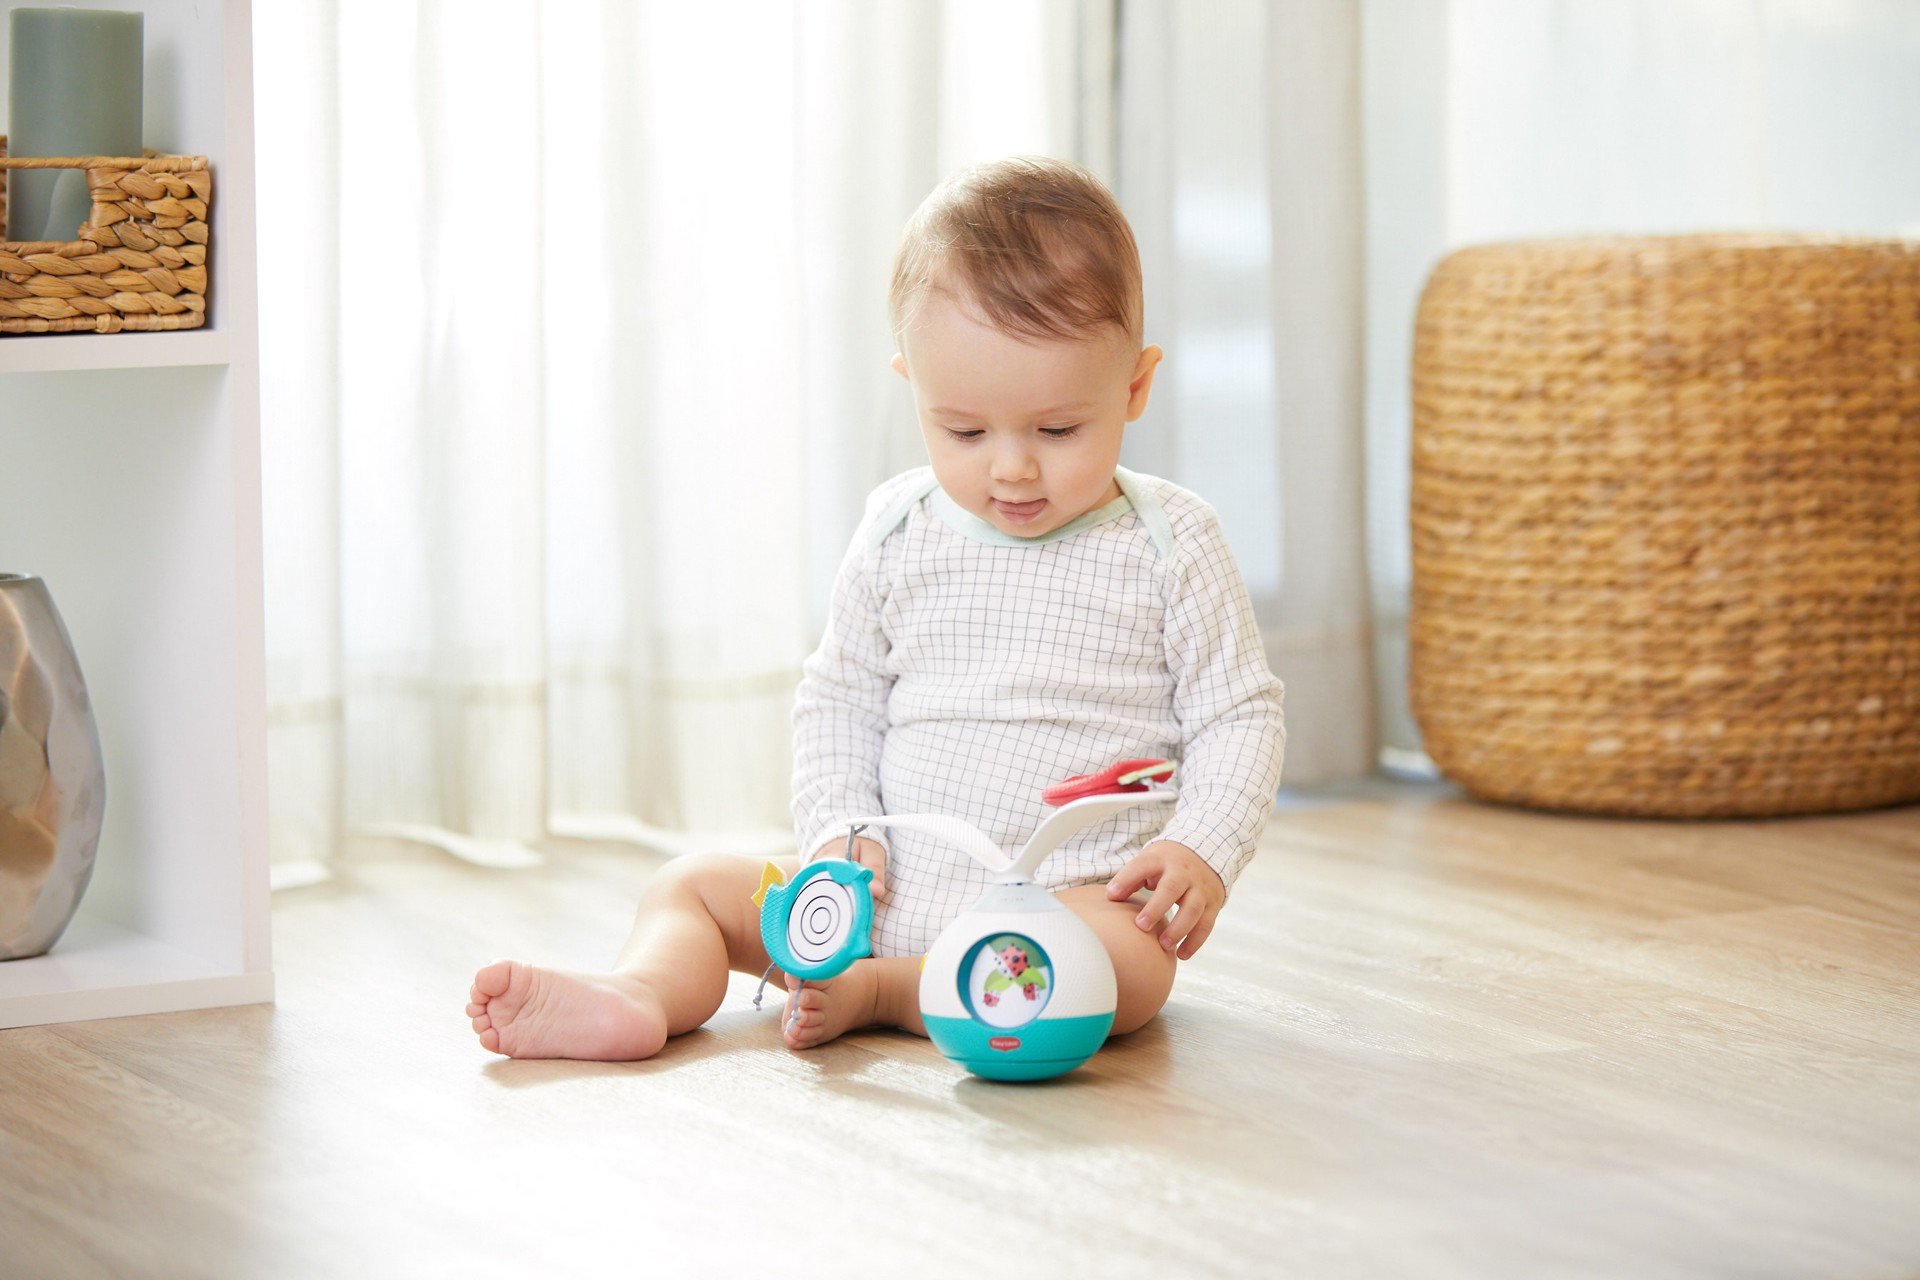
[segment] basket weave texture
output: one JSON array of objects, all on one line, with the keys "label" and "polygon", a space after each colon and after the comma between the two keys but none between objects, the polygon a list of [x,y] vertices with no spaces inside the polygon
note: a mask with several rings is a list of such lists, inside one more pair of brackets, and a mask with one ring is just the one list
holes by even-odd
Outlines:
[{"label": "basket weave texture", "polygon": [[4,137],[0,137],[0,228],[5,226],[5,178],[10,169],[84,169],[92,202],[88,221],[72,241],[0,242],[0,335],[190,329],[205,324],[208,281],[209,212],[212,184],[205,157],[173,156],[7,159]]},{"label": "basket weave texture", "polygon": [[1413,363],[1412,566],[1409,658],[1410,702],[1434,763],[1476,796],[1537,807],[1626,815],[1729,816],[1832,811],[1920,800],[1920,242],[1772,236],[1688,236],[1509,243],[1459,250],[1437,265],[1419,302]]}]

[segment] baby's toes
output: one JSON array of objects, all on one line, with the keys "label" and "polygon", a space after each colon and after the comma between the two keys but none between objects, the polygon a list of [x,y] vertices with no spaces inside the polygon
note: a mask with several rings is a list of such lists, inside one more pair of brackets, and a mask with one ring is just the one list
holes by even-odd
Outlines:
[{"label": "baby's toes", "polygon": [[818,1040],[824,1032],[826,1017],[824,994],[809,987],[797,994],[789,1011],[789,1017],[783,1028],[784,1037],[792,1047],[805,1047]]},{"label": "baby's toes", "polygon": [[492,1018],[485,1004],[478,1006],[469,1006],[471,1025],[482,1046],[492,1052],[497,1052],[500,1041],[500,1031],[494,1027]]},{"label": "baby's toes", "polygon": [[512,962],[503,960],[492,963],[478,970],[471,988],[470,1000],[484,1004],[489,999],[505,994],[510,987],[512,976]]}]

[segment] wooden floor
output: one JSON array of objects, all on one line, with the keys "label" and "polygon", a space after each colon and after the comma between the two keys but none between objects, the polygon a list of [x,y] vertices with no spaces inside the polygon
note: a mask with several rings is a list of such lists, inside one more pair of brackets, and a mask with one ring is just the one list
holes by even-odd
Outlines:
[{"label": "wooden floor", "polygon": [[483,872],[396,845],[358,856],[337,883],[281,896],[275,912],[278,1005],[0,1032],[0,1273],[7,1277],[576,1275],[597,1264],[618,1275],[985,1275],[1409,1277],[1907,1277],[1920,1275],[1920,810],[1760,823],[1679,824],[1578,820],[1479,806],[1441,789],[1377,784],[1289,806],[1160,1020],[1056,1083],[1007,1087],[967,1079],[920,1039],[864,1033],[803,1056],[783,1049],[744,978],[715,1022],[645,1064],[519,1063],[493,1059],[476,1046],[461,1008],[472,969],[499,954],[583,967],[609,959],[654,862],[626,851],[558,844],[546,869]]}]

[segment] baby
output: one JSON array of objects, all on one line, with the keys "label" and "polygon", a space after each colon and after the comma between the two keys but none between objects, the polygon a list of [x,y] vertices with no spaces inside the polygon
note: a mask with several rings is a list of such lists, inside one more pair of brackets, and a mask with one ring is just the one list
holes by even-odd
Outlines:
[{"label": "baby", "polygon": [[[897,256],[890,297],[898,349],[891,366],[910,383],[931,465],[894,478],[875,491],[835,582],[826,634],[805,666],[795,708],[794,814],[801,853],[842,852],[849,818],[872,813],[943,813],[963,817],[1012,850],[1045,818],[1044,786],[1127,757],[1178,757],[1176,805],[1140,807],[1086,829],[1047,858],[1037,877],[1105,943],[1117,976],[1116,1035],[1144,1026],[1168,998],[1177,964],[1205,944],[1234,880],[1250,859],[1279,782],[1284,740],[1281,685],[1269,671],[1241,575],[1209,506],[1177,485],[1118,467],[1123,429],[1143,414],[1162,351],[1142,342],[1142,279],[1134,236],[1112,196],[1089,172],[1058,160],[1019,158],[967,169],[936,190],[910,220]],[[759,975],[770,966],[758,929],[759,859],[715,854],[672,860],[651,880],[611,973],[572,973],[501,960],[477,972],[467,1011],[484,1048],[513,1057],[644,1059],[714,1015],[728,990],[728,971]],[[990,874],[962,852],[912,832],[857,839],[856,858],[874,870],[874,954],[829,983],[789,983],[784,1042],[802,1050],[871,1024],[925,1034],[918,1008],[919,962],[941,929],[985,890]],[[803,860],[780,860],[790,879]]]}]

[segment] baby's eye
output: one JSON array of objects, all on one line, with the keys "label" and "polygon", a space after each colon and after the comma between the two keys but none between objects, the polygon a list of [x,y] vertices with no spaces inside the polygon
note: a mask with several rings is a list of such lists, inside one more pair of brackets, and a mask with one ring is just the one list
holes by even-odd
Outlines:
[{"label": "baby's eye", "polygon": [[1078,423],[1070,426],[1042,428],[1042,434],[1055,439],[1061,439],[1069,437],[1076,433],[1079,428]]},{"label": "baby's eye", "polygon": [[982,430],[978,429],[965,430],[948,428],[947,432],[951,438],[961,441],[970,441],[978,439],[986,433]]}]

